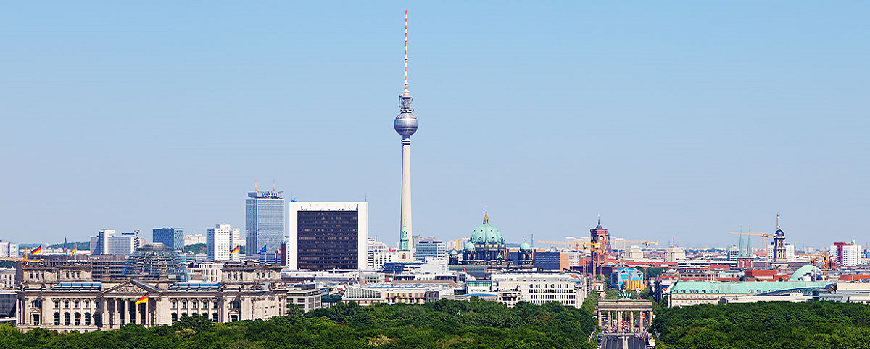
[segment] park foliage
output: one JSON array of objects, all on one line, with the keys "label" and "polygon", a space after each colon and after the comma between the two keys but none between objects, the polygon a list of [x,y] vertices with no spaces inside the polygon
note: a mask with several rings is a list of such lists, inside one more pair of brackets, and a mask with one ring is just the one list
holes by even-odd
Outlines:
[{"label": "park foliage", "polygon": [[421,305],[377,305],[362,307],[354,303],[346,304],[340,303],[330,308],[317,310],[304,314],[296,310],[291,315],[262,320],[215,323],[199,316],[182,318],[174,324],[146,328],[140,325],[129,324],[118,330],[81,333],[59,333],[42,329],[36,329],[23,333],[9,325],[0,326],[0,348],[212,348],[216,349],[241,348],[482,348],[595,348],[587,340],[591,332],[595,330],[595,321],[587,311],[563,306],[554,302],[538,305],[522,302],[511,308],[500,303],[475,299],[471,301],[442,300]]},{"label": "park foliage", "polygon": [[870,306],[863,304],[824,302],[792,303],[786,302],[761,302],[757,303],[687,306],[681,308],[657,309],[652,331],[659,333],[659,343],[668,348],[691,349],[713,348],[718,349],[750,349],[754,348],[775,349],[829,349],[833,348],[848,349],[870,349]]}]

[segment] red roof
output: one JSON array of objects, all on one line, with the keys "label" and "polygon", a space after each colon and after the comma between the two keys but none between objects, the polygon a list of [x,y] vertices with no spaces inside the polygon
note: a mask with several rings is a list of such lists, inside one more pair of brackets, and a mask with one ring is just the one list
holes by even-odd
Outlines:
[{"label": "red roof", "polygon": [[870,275],[857,275],[854,274],[850,275],[841,275],[838,280],[845,281],[853,281],[870,280]]}]

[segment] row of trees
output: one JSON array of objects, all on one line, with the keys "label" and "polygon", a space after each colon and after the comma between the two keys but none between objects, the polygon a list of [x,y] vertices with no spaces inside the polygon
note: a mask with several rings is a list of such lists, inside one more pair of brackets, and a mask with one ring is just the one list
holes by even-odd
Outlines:
[{"label": "row of trees", "polygon": [[699,349],[704,348],[762,348],[766,349],[781,348],[817,348],[870,349],[870,307],[862,304],[823,302],[793,303],[785,302],[761,302],[741,304],[700,305],[677,308],[658,308],[652,329],[659,334],[660,344],[667,348]]},{"label": "row of trees", "polygon": [[565,307],[557,303],[548,303],[540,306],[522,302],[511,309],[500,303],[479,300],[465,301],[443,300],[422,305],[377,305],[362,307],[355,304],[339,304],[327,309],[321,309],[305,314],[294,312],[290,316],[261,320],[226,323],[214,323],[202,317],[184,318],[172,325],[148,328],[131,324],[119,330],[61,334],[46,330],[38,329],[23,333],[8,325],[0,326],[0,348],[289,348],[488,348],[595,348],[587,339],[590,333],[595,330],[595,322],[589,313],[580,309]]}]

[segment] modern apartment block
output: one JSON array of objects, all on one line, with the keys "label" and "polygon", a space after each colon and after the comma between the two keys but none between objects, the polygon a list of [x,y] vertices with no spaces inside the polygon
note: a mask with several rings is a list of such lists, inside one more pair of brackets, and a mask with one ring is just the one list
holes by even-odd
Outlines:
[{"label": "modern apartment block", "polygon": [[287,257],[286,264],[290,269],[317,270],[348,269],[365,269],[367,261],[368,223],[368,202],[290,202],[289,207],[288,223],[289,237],[287,244]]}]

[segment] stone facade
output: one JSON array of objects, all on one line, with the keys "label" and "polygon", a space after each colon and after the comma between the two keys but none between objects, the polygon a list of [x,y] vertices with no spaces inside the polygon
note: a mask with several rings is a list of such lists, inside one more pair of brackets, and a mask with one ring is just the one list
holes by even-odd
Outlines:
[{"label": "stone facade", "polygon": [[[280,266],[248,264],[225,264],[222,270],[223,283],[179,282],[170,279],[145,281],[133,278],[105,281],[92,281],[89,265],[56,265],[49,267],[30,263],[17,270],[22,280],[18,293],[18,305],[17,321],[19,329],[26,330],[38,327],[60,331],[88,331],[116,329],[128,323],[142,324],[147,327],[158,325],[168,325],[183,317],[197,315],[219,322],[260,319],[288,314],[287,304],[302,300],[304,310],[309,311],[319,307],[320,291],[313,287],[300,287],[283,283],[280,278]],[[148,302],[136,304],[137,300],[147,294]]]}]

